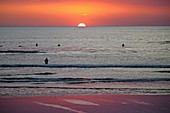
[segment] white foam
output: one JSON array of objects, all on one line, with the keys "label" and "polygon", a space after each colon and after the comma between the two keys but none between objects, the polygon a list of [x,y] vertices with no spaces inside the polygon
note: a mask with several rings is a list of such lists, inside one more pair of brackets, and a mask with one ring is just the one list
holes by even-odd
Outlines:
[{"label": "white foam", "polygon": [[64,101],[75,104],[84,105],[88,105],[99,106],[99,104],[94,103],[86,101],[81,100],[69,99],[64,99]]},{"label": "white foam", "polygon": [[150,105],[152,104],[145,102],[135,99],[131,99],[133,100],[128,100],[131,102],[142,105],[147,105],[145,106]]},{"label": "white foam", "polygon": [[49,107],[57,108],[70,111],[77,113],[87,113],[85,112],[81,111],[69,108],[69,107],[62,106],[60,105],[50,104],[38,102],[34,102],[37,104]]}]

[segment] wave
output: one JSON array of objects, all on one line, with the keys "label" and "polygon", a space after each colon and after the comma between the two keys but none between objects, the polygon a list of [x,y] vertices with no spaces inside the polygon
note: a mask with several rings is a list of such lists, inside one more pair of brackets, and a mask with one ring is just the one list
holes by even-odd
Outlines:
[{"label": "wave", "polygon": [[30,73],[26,74],[0,74],[0,76],[14,76],[27,75],[25,76],[31,75],[35,75],[33,76],[38,75],[43,75],[41,76],[45,75],[44,76],[56,74],[58,73],[45,72],[41,72],[43,73],[32,73],[28,74]]},{"label": "wave", "polygon": [[147,43],[152,43],[165,44],[170,44],[170,41],[160,41],[158,42],[154,41],[150,41]]},{"label": "wave", "polygon": [[155,65],[153,64],[154,65],[147,64],[149,65],[145,64],[0,64],[0,67],[39,67],[54,68],[170,68],[170,65]]},{"label": "wave", "polygon": [[162,42],[158,42],[161,44],[170,44],[170,41],[160,41]]},{"label": "wave", "polygon": [[164,70],[162,71],[155,71],[153,72],[164,73],[170,73],[170,71]]},{"label": "wave", "polygon": [[7,83],[22,82],[29,82],[40,83],[42,84],[47,82],[62,83],[60,82],[67,84],[76,84],[91,83],[103,83],[118,82],[155,82],[166,81],[170,81],[170,78],[147,78],[131,79],[125,79],[121,78],[123,79],[115,78],[37,78],[25,77],[23,78],[1,78],[0,82]]},{"label": "wave", "polygon": [[[155,93],[161,94],[159,93],[164,94],[168,94],[170,93],[170,89],[164,88],[165,89],[161,88],[162,89],[158,88],[153,88],[155,89],[151,88],[116,88],[100,87],[68,87],[64,86],[66,87],[62,86],[61,87],[57,86],[0,86],[0,88],[12,88],[8,90],[11,90],[16,90],[15,95],[16,94],[19,95],[18,93],[21,93],[18,90],[20,89],[11,89],[14,88],[21,88],[23,90],[22,88],[29,88],[34,91],[31,93],[33,94],[37,91],[35,90],[38,89],[40,89],[49,88],[45,90],[49,90],[52,89],[52,91],[50,93],[54,92],[54,90],[62,89],[66,89],[68,92],[66,93],[69,94],[73,94],[73,92],[76,93],[74,94],[81,94],[83,93],[82,91],[84,90],[88,90],[88,92],[91,90],[108,90],[115,91],[116,95],[117,93],[120,94],[125,94],[129,93],[130,94],[134,93],[134,94],[138,93],[145,94],[157,94]],[[81,91],[80,93],[78,91],[77,93],[75,92],[74,91],[72,92],[71,93],[67,90],[72,90],[70,89],[76,90],[80,89]],[[25,89],[24,92],[25,92],[28,94],[30,94],[30,92],[27,93],[28,92],[26,91],[30,91],[29,89]],[[8,94],[11,96],[11,94],[14,94],[14,92],[12,93]],[[85,91],[84,94],[87,94],[87,92]],[[96,91],[93,93],[96,94]],[[61,93],[62,95],[64,94],[62,93]],[[34,88],[35,88],[37,88],[35,89]]]},{"label": "wave", "polygon": [[46,53],[44,52],[36,51],[32,51],[20,50],[9,50],[5,51],[0,51],[0,53]]}]

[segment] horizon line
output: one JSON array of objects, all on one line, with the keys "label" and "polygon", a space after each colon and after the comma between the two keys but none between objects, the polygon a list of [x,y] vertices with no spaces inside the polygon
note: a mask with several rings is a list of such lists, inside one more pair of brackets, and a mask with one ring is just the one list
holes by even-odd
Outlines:
[{"label": "horizon line", "polygon": [[[147,27],[152,26],[150,27],[155,26],[170,26],[170,25],[110,25],[108,26],[85,26],[88,27],[138,27],[136,26],[140,27],[141,26],[141,27],[145,26],[149,26]],[[1,27],[79,27],[77,26],[0,26]]]}]

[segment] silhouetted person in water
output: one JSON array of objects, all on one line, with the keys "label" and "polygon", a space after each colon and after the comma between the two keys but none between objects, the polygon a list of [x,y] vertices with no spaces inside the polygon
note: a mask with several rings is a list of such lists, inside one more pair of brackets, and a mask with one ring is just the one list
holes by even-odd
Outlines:
[{"label": "silhouetted person in water", "polygon": [[47,58],[44,60],[45,64],[48,64],[48,58]]},{"label": "silhouetted person in water", "polygon": [[122,47],[126,46],[124,45],[126,44],[122,44]]},{"label": "silhouetted person in water", "polygon": [[57,45],[60,46],[60,44]]},{"label": "silhouetted person in water", "polygon": [[36,46],[38,46],[38,43],[36,43]]}]

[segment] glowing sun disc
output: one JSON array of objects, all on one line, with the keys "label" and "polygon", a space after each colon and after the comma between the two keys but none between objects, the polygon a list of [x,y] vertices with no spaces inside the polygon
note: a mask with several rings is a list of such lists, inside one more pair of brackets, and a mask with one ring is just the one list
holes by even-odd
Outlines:
[{"label": "glowing sun disc", "polygon": [[87,26],[83,23],[79,23],[81,24],[78,24],[78,27],[83,28]]}]

